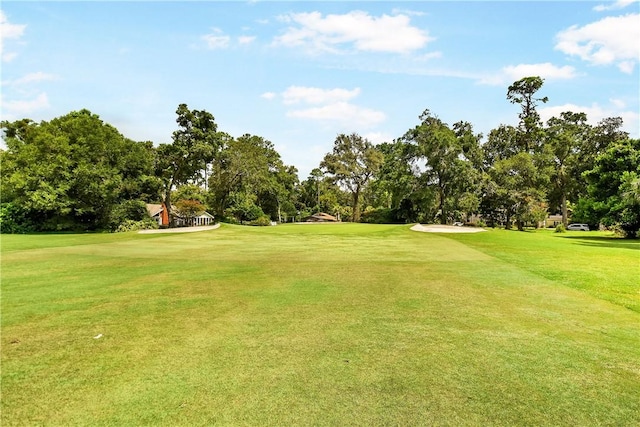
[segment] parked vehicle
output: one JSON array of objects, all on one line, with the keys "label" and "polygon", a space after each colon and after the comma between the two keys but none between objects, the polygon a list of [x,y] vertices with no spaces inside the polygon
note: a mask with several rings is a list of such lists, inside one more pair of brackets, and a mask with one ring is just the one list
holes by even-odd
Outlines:
[{"label": "parked vehicle", "polygon": [[586,224],[576,223],[572,223],[567,226],[567,230],[578,231],[590,231],[590,229],[588,225]]}]

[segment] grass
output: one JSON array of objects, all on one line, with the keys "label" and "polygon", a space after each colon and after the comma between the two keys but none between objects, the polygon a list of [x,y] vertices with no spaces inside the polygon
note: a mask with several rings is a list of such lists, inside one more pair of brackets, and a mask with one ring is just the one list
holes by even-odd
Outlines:
[{"label": "grass", "polygon": [[340,224],[336,225],[287,225],[259,228],[224,225],[218,230],[189,234],[143,235],[131,234],[2,236],[2,425],[535,425],[640,425],[640,243],[609,238],[599,233],[510,232],[499,230],[470,235],[441,235],[411,232],[407,226]]}]

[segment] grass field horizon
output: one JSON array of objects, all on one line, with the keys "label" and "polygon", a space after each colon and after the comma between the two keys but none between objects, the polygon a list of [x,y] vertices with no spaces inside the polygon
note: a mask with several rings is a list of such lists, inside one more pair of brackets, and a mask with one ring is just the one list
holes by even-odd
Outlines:
[{"label": "grass field horizon", "polygon": [[0,243],[2,251],[2,406],[1,425],[615,425],[640,425],[640,243],[593,232],[554,233],[495,230],[474,234],[437,234],[409,231],[410,226],[353,224],[246,227],[224,224],[220,229],[196,233],[141,235],[133,233],[101,234],[2,235]]}]

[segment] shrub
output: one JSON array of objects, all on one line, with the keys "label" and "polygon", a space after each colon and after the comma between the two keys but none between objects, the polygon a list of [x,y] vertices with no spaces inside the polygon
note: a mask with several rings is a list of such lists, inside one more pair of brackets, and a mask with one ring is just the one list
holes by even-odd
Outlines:
[{"label": "shrub", "polygon": [[231,215],[226,215],[220,218],[219,217],[219,221],[225,223],[236,225],[240,225],[240,221],[238,219]]},{"label": "shrub", "polygon": [[266,215],[263,215],[250,222],[249,225],[256,226],[269,226],[271,225],[271,221],[270,217]]},{"label": "shrub", "polygon": [[370,208],[369,206],[361,216],[361,222],[366,223],[376,223],[380,224],[389,223],[395,223],[394,213],[392,209],[384,208]]},{"label": "shrub", "polygon": [[30,219],[27,211],[19,206],[12,203],[2,203],[0,206],[0,233],[9,234],[28,233],[36,230],[35,226]]},{"label": "shrub", "polygon": [[147,229],[157,229],[159,224],[151,218],[145,218],[145,219],[138,221],[133,220],[129,219],[124,220],[116,229],[115,232],[126,232],[142,230]]},{"label": "shrub", "polygon": [[112,207],[109,217],[108,222],[109,229],[113,231],[118,231],[121,226],[129,227],[132,222],[140,222],[145,221],[148,219],[153,222],[148,213],[145,202],[138,200],[126,200]]},{"label": "shrub", "polygon": [[566,229],[564,225],[562,224],[560,224],[556,226],[555,231],[557,233],[565,233],[566,231]]}]

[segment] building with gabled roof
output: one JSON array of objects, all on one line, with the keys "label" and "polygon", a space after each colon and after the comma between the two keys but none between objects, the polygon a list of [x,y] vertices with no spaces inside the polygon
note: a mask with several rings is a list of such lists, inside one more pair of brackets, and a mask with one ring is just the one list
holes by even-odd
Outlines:
[{"label": "building with gabled roof", "polygon": [[[184,218],[179,216],[177,208],[172,205],[172,214],[174,217],[176,226],[180,227],[189,226],[203,226],[212,225],[214,222],[214,216],[205,211],[199,215],[192,218]],[[146,207],[149,214],[157,222],[160,227],[168,227],[170,223],[169,216],[164,203],[160,204],[147,204]]]},{"label": "building with gabled roof", "polygon": [[319,212],[317,213],[312,215],[306,218],[305,219],[306,222],[337,222],[338,220],[337,218],[329,214],[323,212]]}]

